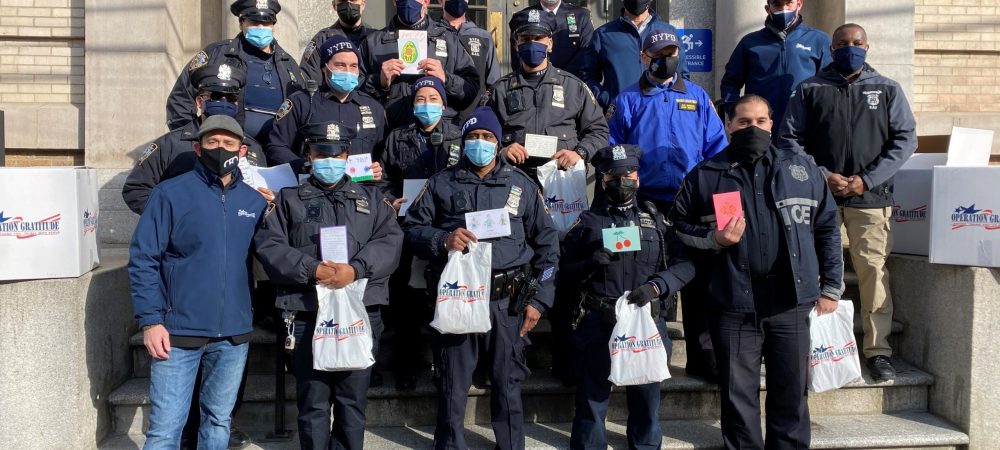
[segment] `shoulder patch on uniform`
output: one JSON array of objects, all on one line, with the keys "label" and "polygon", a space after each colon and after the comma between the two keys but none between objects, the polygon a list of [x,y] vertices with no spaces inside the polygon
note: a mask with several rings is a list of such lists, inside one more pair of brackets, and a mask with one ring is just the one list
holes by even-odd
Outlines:
[{"label": "shoulder patch on uniform", "polygon": [[280,106],[276,114],[276,122],[281,120],[293,109],[293,105],[290,99],[285,99]]},{"label": "shoulder patch on uniform", "polygon": [[144,161],[150,157],[159,147],[156,143],[150,143],[145,149],[139,158],[137,165],[142,165]]},{"label": "shoulder patch on uniform", "polygon": [[387,198],[383,197],[382,198],[383,203],[387,205],[387,206],[390,210],[395,211],[395,210],[392,205]]},{"label": "shoulder patch on uniform", "polygon": [[614,116],[616,112],[617,107],[615,103],[611,103],[608,107],[605,116],[606,120],[610,121]]},{"label": "shoulder patch on uniform", "polygon": [[493,88],[488,88],[484,90],[483,94],[482,94],[479,102],[479,106],[488,106],[489,101],[492,96],[493,90]]},{"label": "shoulder patch on uniform", "polygon": [[543,208],[546,214],[550,214],[549,209],[546,204],[545,198],[543,196],[541,190],[536,189],[536,193],[538,197],[538,200]]},{"label": "shoulder patch on uniform", "polygon": [[188,71],[193,72],[198,69],[208,64],[209,59],[207,53],[203,50],[197,53],[191,60],[188,66]]},{"label": "shoulder patch on uniform", "polygon": [[302,59],[303,62],[310,58],[313,54],[317,48],[317,46],[316,41],[310,41],[310,42],[307,46],[303,54]]}]

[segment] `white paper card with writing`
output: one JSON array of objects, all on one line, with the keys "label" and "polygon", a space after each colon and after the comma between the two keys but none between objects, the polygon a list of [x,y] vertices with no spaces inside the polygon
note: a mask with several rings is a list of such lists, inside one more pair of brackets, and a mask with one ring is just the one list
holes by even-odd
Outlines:
[{"label": "white paper card with writing", "polygon": [[423,30],[399,30],[397,43],[399,59],[403,61],[405,65],[402,74],[421,74],[417,66],[420,61],[427,58],[427,50],[428,44],[427,31]]},{"label": "white paper card with writing", "polygon": [[266,168],[259,167],[255,168],[256,176],[263,182],[263,186],[258,187],[265,187],[276,193],[286,187],[292,187],[297,186],[298,182],[296,175],[290,165],[288,163],[280,165]]},{"label": "white paper card with writing", "polygon": [[347,230],[346,226],[333,226],[329,227],[324,227],[320,229],[320,234],[321,256],[324,261],[328,261],[347,264],[349,260],[348,249]]},{"label": "white paper card with writing", "polygon": [[525,134],[525,148],[529,156],[545,158],[550,158],[557,152],[559,141],[557,137],[544,135],[532,134]]},{"label": "white paper card with writing", "polygon": [[499,209],[489,210],[466,213],[465,217],[466,221],[466,228],[474,234],[478,240],[483,240],[507,236],[511,235],[510,216],[508,211],[505,207]]},{"label": "white paper card with writing", "polygon": [[370,181],[375,179],[371,166],[372,166],[372,159],[371,154],[367,153],[365,154],[349,155],[346,170],[348,175],[356,182]]},{"label": "white paper card with writing", "polygon": [[988,166],[993,141],[994,131],[990,130],[977,129],[957,127],[953,127],[948,150],[947,166],[970,166],[979,167]]},{"label": "white paper card with writing", "polygon": [[398,216],[405,216],[427,181],[426,179],[404,179],[402,196],[407,200],[401,205]]}]

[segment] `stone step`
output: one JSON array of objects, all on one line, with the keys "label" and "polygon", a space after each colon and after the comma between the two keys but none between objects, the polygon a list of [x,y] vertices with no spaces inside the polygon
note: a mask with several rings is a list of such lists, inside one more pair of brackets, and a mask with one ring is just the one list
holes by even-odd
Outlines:
[{"label": "stone step", "polygon": [[[956,449],[969,443],[968,436],[940,418],[925,412],[910,413],[836,416],[813,415],[811,449],[866,449],[889,448]],[[668,420],[661,423],[664,438],[661,448],[665,450],[716,449],[723,448],[717,419],[707,418],[690,420]],[[432,447],[433,427],[369,427],[366,431],[365,448],[371,450],[392,450],[401,448],[428,449]],[[526,449],[567,449],[571,427],[570,423],[526,424]],[[466,432],[469,449],[493,449],[493,434],[489,425],[469,425]],[[145,439],[140,433],[113,437],[99,445],[99,450],[134,450],[141,447]],[[296,435],[288,442],[260,442],[266,435],[265,430],[249,433],[254,441],[249,450],[290,450],[299,448]],[[620,421],[610,421],[607,426],[610,447],[616,449],[626,448],[625,425]]]},{"label": "stone step", "polygon": [[[249,373],[265,375],[274,373],[276,361],[276,336],[274,332],[265,328],[256,327],[250,342],[251,348],[248,354]],[[547,369],[551,364],[550,348],[547,343],[551,334],[551,324],[544,317],[530,335],[534,345],[528,348],[527,356],[529,365],[532,369]],[[150,358],[142,342],[142,333],[138,332],[130,338],[133,357],[133,375],[137,377],[149,377]],[[668,335],[674,343],[670,360],[676,365],[683,366],[687,359],[684,338],[683,325],[679,322],[671,322],[667,324]],[[381,367],[390,367],[392,346],[390,339],[383,339],[380,353],[378,359]],[[896,336],[904,330],[901,322],[893,321],[892,332]],[[860,337],[862,332],[860,320],[860,315],[855,315],[855,334]],[[891,337],[890,344],[898,344]],[[429,362],[430,358],[429,353],[425,357]]]},{"label": "stone step", "polygon": [[[842,389],[810,395],[810,409],[816,415],[876,414],[921,411],[926,410],[928,390],[933,381],[930,375],[902,361],[897,361],[898,376],[895,381],[876,383],[872,381],[863,365],[864,378]],[[424,372],[414,391],[396,391],[391,373],[386,373],[384,386],[369,389],[367,413],[370,426],[425,426],[434,424],[438,395],[431,383],[429,373]],[[719,409],[719,388],[699,378],[687,375],[682,367],[674,366],[670,369],[674,377],[662,383],[661,418],[666,419],[691,419],[717,417]],[[523,386],[526,421],[544,423],[568,422],[572,420],[573,388],[563,386],[546,371],[535,371]],[[114,416],[113,428],[116,434],[139,434],[145,429],[149,408],[149,378],[132,378],[107,397]],[[266,375],[251,375],[248,379],[243,405],[237,416],[237,425],[248,430],[265,429],[273,424],[275,391],[274,377]],[[465,423],[489,423],[489,389],[473,386],[471,390]],[[624,420],[627,416],[623,388],[613,390],[609,420]],[[295,414],[295,389],[293,377],[286,376],[286,399],[285,406],[287,426],[293,426]],[[762,377],[762,398],[766,391],[766,382]]]}]

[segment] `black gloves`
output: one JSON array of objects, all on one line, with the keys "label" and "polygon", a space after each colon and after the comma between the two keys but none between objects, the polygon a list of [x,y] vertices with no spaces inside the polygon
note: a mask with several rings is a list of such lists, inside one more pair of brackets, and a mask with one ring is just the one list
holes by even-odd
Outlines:
[{"label": "black gloves", "polygon": [[650,283],[645,283],[630,293],[628,297],[628,302],[631,304],[635,304],[640,307],[644,306],[647,304],[651,303],[651,315],[656,318],[659,314],[659,303],[658,299],[659,295],[655,286]]},{"label": "black gloves", "polygon": [[611,261],[613,254],[610,250],[602,247],[594,252],[591,258],[590,263],[592,267],[599,267],[609,265]]}]

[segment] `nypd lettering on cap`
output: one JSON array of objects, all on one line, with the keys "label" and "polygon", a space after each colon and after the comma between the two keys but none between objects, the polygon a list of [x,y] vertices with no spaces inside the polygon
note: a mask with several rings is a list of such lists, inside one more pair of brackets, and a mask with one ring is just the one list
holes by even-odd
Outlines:
[{"label": "nypd lettering on cap", "polygon": [[465,123],[462,129],[462,130],[463,135],[466,134],[469,129],[478,122],[478,118],[476,117],[472,117]]},{"label": "nypd lettering on cap", "polygon": [[624,146],[616,146],[612,149],[613,157],[613,161],[618,161],[627,159],[627,155]]},{"label": "nypd lettering on cap", "polygon": [[678,44],[678,41],[675,35],[668,33],[657,33],[650,37],[652,43],[668,42]]},{"label": "nypd lettering on cap", "polygon": [[421,88],[428,87],[435,88],[436,90],[436,86],[433,80],[429,80],[425,79],[426,80],[421,80],[415,83],[414,86],[414,90],[418,90]]},{"label": "nypd lettering on cap", "polygon": [[327,140],[341,140],[339,126],[336,124],[329,124],[327,127]]}]

